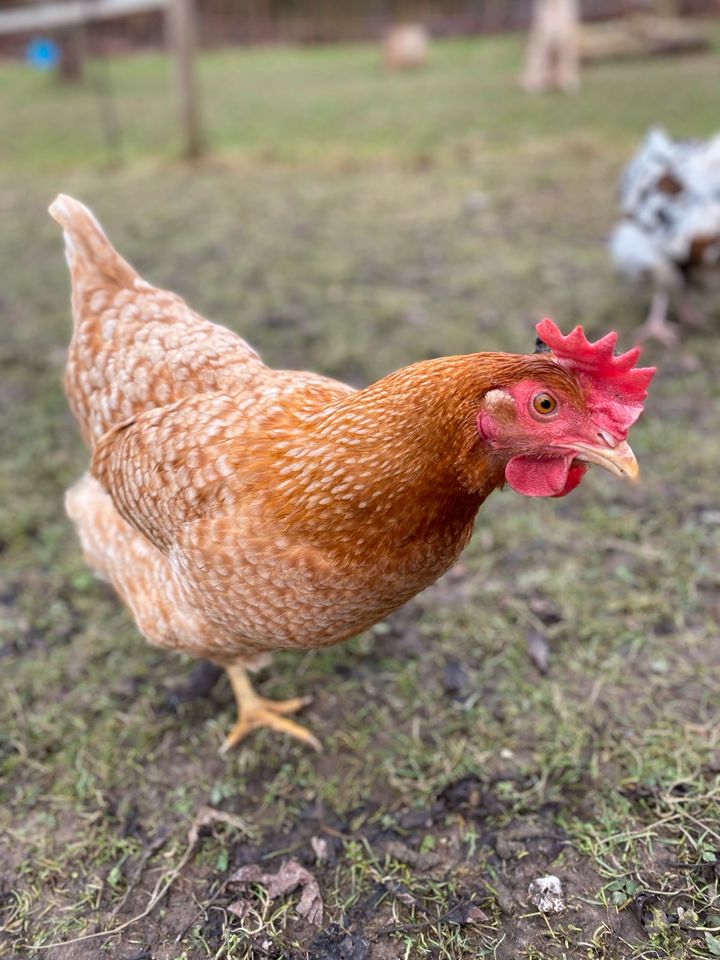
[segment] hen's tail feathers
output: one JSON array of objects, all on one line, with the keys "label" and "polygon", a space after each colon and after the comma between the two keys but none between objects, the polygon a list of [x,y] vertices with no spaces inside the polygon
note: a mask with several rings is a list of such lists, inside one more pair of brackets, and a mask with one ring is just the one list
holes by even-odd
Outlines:
[{"label": "hen's tail feathers", "polygon": [[93,213],[82,203],[66,195],[60,194],[49,207],[49,214],[64,228],[65,252],[73,283],[83,285],[111,281],[122,287],[132,286],[139,275],[114,249]]}]

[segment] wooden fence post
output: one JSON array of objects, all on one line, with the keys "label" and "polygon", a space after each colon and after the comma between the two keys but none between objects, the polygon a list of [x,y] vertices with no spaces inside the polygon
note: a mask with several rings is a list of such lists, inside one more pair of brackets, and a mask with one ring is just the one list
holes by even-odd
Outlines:
[{"label": "wooden fence post", "polygon": [[183,138],[183,155],[191,159],[199,156],[203,148],[203,142],[200,119],[196,77],[194,68],[196,45],[196,13],[194,0],[173,0],[169,13],[171,24],[170,38],[175,58],[175,74],[176,92]]},{"label": "wooden fence post", "polygon": [[82,80],[85,55],[85,36],[83,24],[77,24],[58,29],[55,33],[55,38],[60,48],[60,59],[57,73],[59,81],[66,82],[76,82]]}]

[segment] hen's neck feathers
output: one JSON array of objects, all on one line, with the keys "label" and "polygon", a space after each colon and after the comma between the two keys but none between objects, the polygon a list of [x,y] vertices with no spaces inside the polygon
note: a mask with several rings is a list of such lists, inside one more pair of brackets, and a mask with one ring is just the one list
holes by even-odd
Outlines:
[{"label": "hen's neck feathers", "polygon": [[294,535],[329,547],[361,534],[365,549],[427,538],[464,538],[482,501],[504,482],[504,467],[480,441],[475,420],[484,394],[491,389],[544,371],[561,377],[556,364],[544,358],[496,354],[479,354],[425,361],[403,369],[335,403],[293,429],[269,451],[277,484],[264,503],[271,516]]}]

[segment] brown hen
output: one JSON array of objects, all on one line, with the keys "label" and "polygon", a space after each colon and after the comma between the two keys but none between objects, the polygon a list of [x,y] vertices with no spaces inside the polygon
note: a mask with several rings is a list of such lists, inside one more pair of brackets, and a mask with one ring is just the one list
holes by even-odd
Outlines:
[{"label": "brown hen", "polygon": [[66,493],[67,511],[77,528],[87,563],[112,584],[130,609],[142,634],[152,643],[213,661],[227,669],[238,704],[238,720],[223,747],[234,745],[255,727],[267,725],[320,748],[315,736],[287,717],[309,701],[305,697],[274,703],[256,695],[245,670],[266,662],[271,650],[313,648],[336,643],[372,625],[435,580],[452,564],[471,536],[475,515],[484,498],[507,481],[518,492],[532,496],[563,496],[578,485],[590,461],[619,475],[634,476],[638,467],[624,437],[639,414],[652,371],[634,368],[637,351],[614,357],[614,334],[591,345],[578,328],[565,338],[548,319],[537,325],[545,351],[530,356],[484,353],[425,361],[400,370],[359,391],[317,374],[270,370],[239,336],[194,314],[178,296],[150,286],[114,251],[90,210],[62,195],[51,206],[51,215],[63,226],[72,281],[74,328],[65,376],[69,402],[92,453],[91,471]]}]

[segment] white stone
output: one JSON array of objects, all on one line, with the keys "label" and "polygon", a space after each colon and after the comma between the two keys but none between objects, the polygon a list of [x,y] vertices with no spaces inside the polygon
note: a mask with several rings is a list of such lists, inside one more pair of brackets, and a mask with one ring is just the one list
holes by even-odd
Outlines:
[{"label": "white stone", "polygon": [[528,891],[529,899],[541,912],[557,914],[562,913],[565,909],[565,904],[561,881],[557,876],[549,875],[534,879],[529,885]]}]

